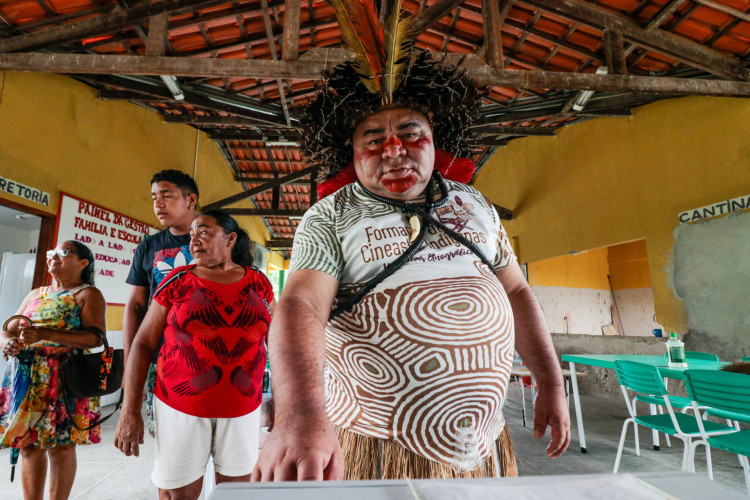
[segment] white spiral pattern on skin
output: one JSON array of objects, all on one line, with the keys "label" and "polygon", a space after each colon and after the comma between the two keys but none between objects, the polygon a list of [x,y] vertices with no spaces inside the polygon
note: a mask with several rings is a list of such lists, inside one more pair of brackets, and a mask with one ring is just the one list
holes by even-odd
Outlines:
[{"label": "white spiral pattern on skin", "polygon": [[[478,277],[464,279],[456,283],[446,284],[444,280],[423,282],[419,288],[407,287],[397,289],[389,304],[409,304],[410,314],[407,322],[401,325],[405,334],[413,339],[428,342],[440,342],[450,339],[452,345],[473,345],[485,340],[488,331],[508,329],[512,320],[512,314],[502,308],[487,309],[487,293],[505,294],[497,280]],[[460,332],[460,338],[456,335],[446,335],[446,332]],[[389,310],[389,316],[396,317],[395,311]]]},{"label": "white spiral pattern on skin", "polygon": [[403,390],[408,382],[404,373],[397,362],[386,353],[381,351],[377,347],[362,343],[349,343],[343,347],[342,361],[349,371],[349,375],[362,387],[376,397]]},{"label": "white spiral pattern on skin", "polygon": [[423,388],[416,392],[405,397],[394,417],[394,428],[399,431],[398,441],[422,456],[445,463],[454,463],[462,458],[456,446],[456,436],[460,427],[467,421],[477,434],[479,457],[486,457],[490,452],[489,446],[497,437],[502,427],[502,421],[499,411],[503,403],[507,378],[503,379],[491,373],[467,373],[455,378],[447,387],[443,381]]},{"label": "white spiral pattern on skin", "polygon": [[[482,274],[477,276],[415,282],[382,292],[371,293],[351,310],[334,319],[327,327],[326,344],[330,369],[328,411],[333,423],[355,432],[375,437],[395,439],[413,452],[430,459],[462,468],[478,466],[474,457],[486,458],[504,423],[501,412],[513,357],[513,320],[510,305],[499,282],[483,265],[477,264]],[[476,437],[471,454],[461,450],[459,430]]]}]

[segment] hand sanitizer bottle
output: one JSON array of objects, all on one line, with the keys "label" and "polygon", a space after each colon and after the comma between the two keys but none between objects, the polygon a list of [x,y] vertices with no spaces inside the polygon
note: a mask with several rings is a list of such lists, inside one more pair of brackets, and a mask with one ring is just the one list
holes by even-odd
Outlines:
[{"label": "hand sanitizer bottle", "polygon": [[684,343],[678,339],[676,333],[671,333],[670,338],[666,343],[669,362],[669,367],[682,368],[687,367],[687,364],[685,354]]}]

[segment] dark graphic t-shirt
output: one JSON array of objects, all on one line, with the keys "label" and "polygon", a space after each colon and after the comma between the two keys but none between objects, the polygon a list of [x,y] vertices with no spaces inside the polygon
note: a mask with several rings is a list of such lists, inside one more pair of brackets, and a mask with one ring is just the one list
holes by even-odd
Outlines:
[{"label": "dark graphic t-shirt", "polygon": [[266,363],[266,348],[264,342],[271,318],[267,306],[274,298],[271,283],[257,268],[247,267],[245,276],[236,283],[222,284],[200,278],[188,271],[164,287],[154,298],[157,303],[169,309],[161,353],[157,365],[156,397],[174,409],[194,416],[206,418],[233,418],[248,414],[259,407],[262,399],[262,381]]},{"label": "dark graphic t-shirt", "polygon": [[174,269],[190,264],[193,260],[189,250],[190,234],[176,236],[171,234],[167,228],[154,235],[145,238],[137,247],[129,275],[126,282],[131,285],[149,287],[149,302],[162,279]]}]

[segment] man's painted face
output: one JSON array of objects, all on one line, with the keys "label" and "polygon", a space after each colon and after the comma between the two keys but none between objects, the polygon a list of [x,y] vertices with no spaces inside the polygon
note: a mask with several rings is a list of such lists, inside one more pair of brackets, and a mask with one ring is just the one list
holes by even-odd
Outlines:
[{"label": "man's painted face", "polygon": [[357,126],[353,136],[354,166],[358,179],[367,189],[376,194],[390,198],[409,201],[417,198],[423,191],[430,179],[433,170],[435,154],[431,128],[425,116],[419,112],[408,108],[395,108],[385,110],[368,117]]}]

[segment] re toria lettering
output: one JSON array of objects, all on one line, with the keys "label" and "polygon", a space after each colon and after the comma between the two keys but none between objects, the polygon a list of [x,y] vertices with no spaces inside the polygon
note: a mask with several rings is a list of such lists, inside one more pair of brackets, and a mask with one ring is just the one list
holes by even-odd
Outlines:
[{"label": "re toria lettering", "polygon": [[5,178],[0,177],[0,190],[5,192],[45,206],[49,206],[50,195],[45,192]]}]

